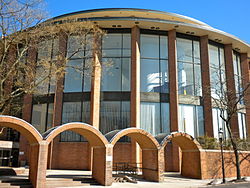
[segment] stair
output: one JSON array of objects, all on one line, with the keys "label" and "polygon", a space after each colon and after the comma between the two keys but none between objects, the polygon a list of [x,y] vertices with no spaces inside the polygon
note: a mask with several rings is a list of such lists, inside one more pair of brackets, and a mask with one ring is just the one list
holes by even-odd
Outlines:
[{"label": "stair", "polygon": [[11,176],[7,177],[7,176],[5,177],[0,177],[0,188],[31,188],[33,187],[31,183],[27,178],[23,178],[16,176]]},{"label": "stair", "polygon": [[99,185],[94,179],[90,178],[71,177],[66,177],[68,178],[63,177],[61,178],[55,177],[57,178],[49,177],[51,178],[47,178],[46,184],[46,188],[66,187],[70,187],[85,186],[95,185]]}]

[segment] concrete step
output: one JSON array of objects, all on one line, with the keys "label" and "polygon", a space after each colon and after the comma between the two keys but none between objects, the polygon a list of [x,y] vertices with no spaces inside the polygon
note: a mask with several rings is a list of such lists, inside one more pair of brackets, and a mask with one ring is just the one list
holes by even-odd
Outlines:
[{"label": "concrete step", "polygon": [[31,185],[12,185],[8,183],[0,183],[0,188],[33,188],[33,186]]}]

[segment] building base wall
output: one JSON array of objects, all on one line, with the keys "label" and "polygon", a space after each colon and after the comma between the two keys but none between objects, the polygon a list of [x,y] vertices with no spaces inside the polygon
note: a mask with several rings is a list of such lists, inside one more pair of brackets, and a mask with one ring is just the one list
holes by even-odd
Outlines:
[{"label": "building base wall", "polygon": [[52,156],[52,161],[51,168],[54,169],[62,169],[89,170],[89,146],[88,142],[60,142],[56,141],[53,145]]},{"label": "building base wall", "polygon": [[[201,151],[201,159],[202,179],[221,178],[222,178],[222,172],[221,163],[222,165],[221,158],[221,154],[219,150],[203,150],[205,151]],[[235,164],[234,166],[235,160],[234,153],[231,151],[224,151],[224,157],[225,163],[224,161],[225,171],[225,176],[228,177],[236,177],[236,169]],[[242,161],[240,166],[241,170],[241,176],[250,176],[250,152],[241,152],[240,155],[240,161]]]}]

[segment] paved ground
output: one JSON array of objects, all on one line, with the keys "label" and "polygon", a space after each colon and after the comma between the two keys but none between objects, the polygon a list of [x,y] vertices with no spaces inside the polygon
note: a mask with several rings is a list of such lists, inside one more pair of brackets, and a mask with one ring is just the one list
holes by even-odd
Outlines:
[{"label": "paved ground", "polygon": [[[213,187],[222,187],[229,188],[233,187],[233,188],[237,187],[244,188],[250,188],[250,183],[248,184],[241,184],[221,185],[223,186],[215,185],[209,185],[207,184],[214,180],[203,180],[187,178],[183,177],[178,173],[165,173],[165,175],[164,182],[160,183],[148,182],[142,179],[139,179],[138,183],[113,183],[112,186],[108,186],[111,188],[140,188],[184,188]],[[58,174],[58,173],[63,174],[69,174],[76,175],[80,173],[84,173],[84,175],[91,175],[91,171],[66,171],[68,170],[62,171],[57,171],[53,170],[51,171],[47,171],[47,175]],[[95,186],[89,186],[87,187],[96,188],[103,188],[103,186],[93,185]],[[86,188],[86,186],[79,186],[76,188]],[[220,181],[222,180],[217,180],[218,183],[222,182]],[[231,179],[227,179],[228,181],[232,179],[231,177]]]},{"label": "paved ground", "polygon": [[[201,180],[182,177],[179,173],[165,173],[165,175],[164,182],[160,183],[148,182],[144,180],[139,177],[137,177],[138,183],[113,183],[111,187],[110,185],[108,188],[143,188],[196,188],[200,187],[200,188],[204,187],[227,188],[250,188],[250,177],[248,177],[249,182],[247,183],[242,183],[232,184],[232,183],[224,185],[220,185],[218,184],[222,181],[220,179],[215,181],[210,179],[211,180]],[[47,170],[47,175],[48,181],[50,178],[61,179],[59,180],[66,179],[71,179],[78,178],[82,179],[81,180],[82,184],[80,183],[81,184],[73,187],[75,188],[86,188],[86,186],[92,188],[104,188],[104,186],[102,186],[96,185],[96,181],[91,180],[91,173],[90,171],[64,170]],[[28,170],[26,169],[24,174],[20,176],[23,178],[28,178]],[[211,181],[217,182],[217,185],[208,185],[208,183],[213,182]],[[60,188],[61,187],[66,185],[65,184],[61,184]],[[229,179],[226,179],[229,181],[233,178]],[[56,186],[50,186],[54,188]],[[81,186],[84,185],[85,183],[85,186]]]}]

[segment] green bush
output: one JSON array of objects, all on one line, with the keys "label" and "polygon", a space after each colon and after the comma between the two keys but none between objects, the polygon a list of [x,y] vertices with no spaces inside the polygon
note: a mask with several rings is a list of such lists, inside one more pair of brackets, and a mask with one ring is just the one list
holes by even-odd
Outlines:
[{"label": "green bush", "polygon": [[[195,139],[199,142],[203,149],[220,149],[220,144],[218,139],[211,137],[205,136],[201,136]],[[238,150],[245,151],[250,151],[250,138],[244,139],[238,139],[240,138],[236,139],[236,143],[238,148]],[[226,150],[232,150],[232,144],[230,139],[226,139],[228,140],[223,140],[223,149]]]}]

